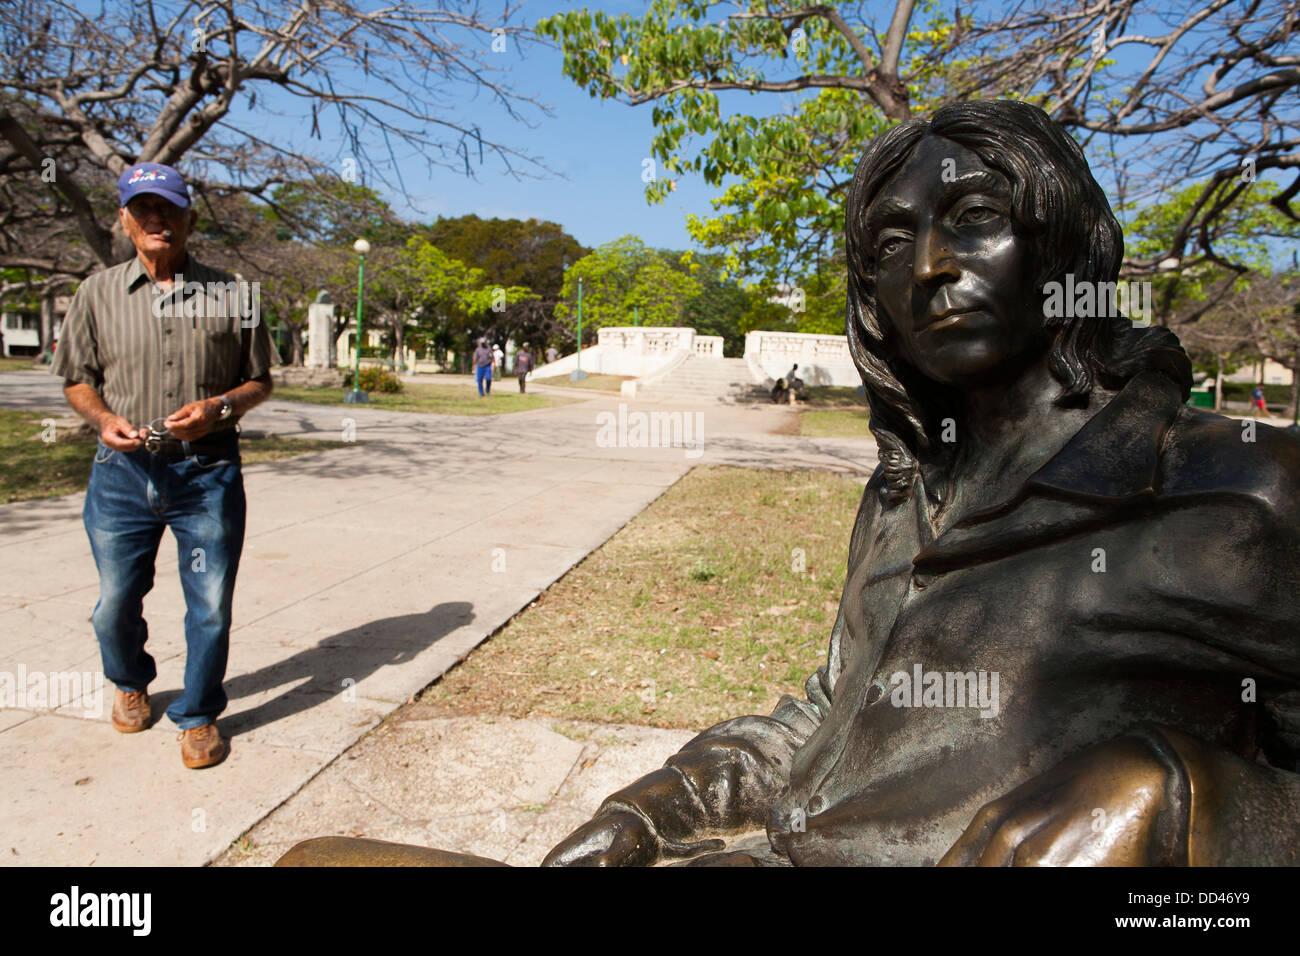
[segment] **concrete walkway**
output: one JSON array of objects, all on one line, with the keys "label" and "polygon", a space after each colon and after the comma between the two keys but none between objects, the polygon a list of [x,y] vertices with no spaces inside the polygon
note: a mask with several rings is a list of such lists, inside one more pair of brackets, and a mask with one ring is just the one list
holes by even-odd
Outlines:
[{"label": "concrete walkway", "polygon": [[[83,495],[0,506],[0,677],[22,688],[16,706],[0,710],[0,859],[15,865],[197,865],[213,860],[409,699],[496,630],[697,463],[824,468],[866,477],[875,466],[874,444],[860,439],[809,439],[780,434],[794,412],[778,407],[644,406],[601,394],[576,404],[518,414],[469,418],[271,401],[246,418],[246,428],[287,436],[339,438],[351,418],[357,445],[244,469],[250,511],[226,684],[232,703],[220,721],[233,752],[218,768],[195,772],[181,767],[174,729],[165,718],[146,733],[122,737],[107,723],[113,688],[97,685],[100,655],[88,620],[99,586],[80,518]],[[589,746],[552,729],[509,727],[484,744],[454,722],[438,729],[455,758],[412,767],[412,778],[384,781],[383,788],[419,788],[424,774],[458,774],[475,765],[486,782],[502,765],[474,761],[493,753],[514,767],[545,767],[509,793],[484,792],[461,816],[487,822],[506,843],[492,852],[533,863],[541,844],[592,808],[606,790],[572,779],[571,769],[596,759]],[[183,602],[169,538],[145,607],[160,675],[151,690],[157,717],[180,691],[184,663]],[[699,449],[611,446],[609,423],[651,410],[689,412],[704,438]],[[684,738],[677,732],[610,728],[610,780],[628,780],[661,762]],[[42,372],[0,373],[0,406],[66,412],[58,382]],[[523,849],[508,816],[563,795],[567,816],[554,816]],[[556,759],[529,758],[551,749]],[[90,676],[74,687],[73,674]]]}]

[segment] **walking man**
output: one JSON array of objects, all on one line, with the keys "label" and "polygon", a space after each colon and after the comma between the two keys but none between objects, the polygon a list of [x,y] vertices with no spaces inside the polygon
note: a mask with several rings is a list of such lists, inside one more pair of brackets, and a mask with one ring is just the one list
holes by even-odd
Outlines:
[{"label": "walking man", "polygon": [[480,338],[476,349],[473,355],[473,362],[478,393],[481,398],[490,394],[493,373],[494,357],[492,350],[488,347],[486,338]]},{"label": "walking man", "polygon": [[120,220],[137,253],[133,259],[88,277],[78,288],[65,319],[51,372],[62,377],[68,403],[100,433],[83,515],[100,579],[100,593],[92,618],[106,676],[116,687],[111,723],[124,734],[146,730],[152,717],[147,687],[157,674],[142,613],[144,597],[153,586],[155,560],[164,529],[170,526],[178,544],[179,571],[186,602],[185,631],[187,650],[183,692],[166,711],[179,729],[183,764],[194,769],[219,763],[229,751],[214,722],[228,702],[222,685],[227,663],[234,586],[243,543],[246,510],[236,422],[271,393],[272,343],[258,313],[258,293],[229,275],[198,263],[185,249],[198,217],[181,174],[169,166],[138,162],[119,177]]},{"label": "walking man", "polygon": [[533,359],[528,342],[524,343],[520,351],[516,353],[514,369],[518,379],[520,393],[524,394],[526,390],[526,377],[533,367]]},{"label": "walking man", "polygon": [[1256,384],[1252,391],[1251,397],[1252,411],[1254,417],[1258,418],[1261,414],[1267,417],[1268,413],[1265,398],[1265,393],[1261,384]]}]

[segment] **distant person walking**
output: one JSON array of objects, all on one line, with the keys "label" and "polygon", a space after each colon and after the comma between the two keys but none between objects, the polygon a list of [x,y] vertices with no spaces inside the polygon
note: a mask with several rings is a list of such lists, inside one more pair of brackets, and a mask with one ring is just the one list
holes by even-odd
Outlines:
[{"label": "distant person walking", "polygon": [[548,364],[556,361],[558,357],[558,350],[553,346],[551,346],[546,349],[545,355]]},{"label": "distant person walking", "polygon": [[1262,386],[1257,384],[1251,392],[1253,416],[1258,417],[1262,413],[1266,418],[1268,414],[1265,399],[1265,394]]},{"label": "distant person walking", "polygon": [[533,357],[528,343],[524,343],[521,349],[515,356],[514,371],[518,378],[519,390],[522,395],[526,392],[526,376],[533,368]]},{"label": "distant person walking", "polygon": [[504,353],[499,345],[493,345],[492,352],[497,373],[500,375],[504,375]]},{"label": "distant person walking", "polygon": [[473,355],[474,372],[479,396],[482,397],[489,394],[491,389],[494,358],[492,350],[488,347],[486,338],[481,338]]}]

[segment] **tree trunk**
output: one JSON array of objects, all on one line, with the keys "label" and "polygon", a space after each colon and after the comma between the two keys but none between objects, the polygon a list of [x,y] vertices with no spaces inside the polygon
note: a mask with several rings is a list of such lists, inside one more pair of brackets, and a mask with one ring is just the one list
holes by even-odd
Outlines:
[{"label": "tree trunk", "polygon": [[1223,366],[1223,358],[1220,353],[1216,353],[1216,373],[1215,380],[1214,409],[1217,413],[1222,410],[1222,388]]},{"label": "tree trunk", "polygon": [[290,366],[302,367],[305,363],[305,352],[303,340],[303,331],[301,325],[289,325],[290,343]]},{"label": "tree trunk", "polygon": [[404,371],[405,324],[400,316],[394,323],[394,342],[395,346],[394,365],[394,372]]},{"label": "tree trunk", "polygon": [[1290,369],[1292,373],[1291,392],[1291,409],[1294,422],[1300,419],[1300,350],[1293,352],[1293,359]]},{"label": "tree trunk", "polygon": [[44,355],[50,352],[54,338],[53,330],[55,317],[54,312],[54,289],[51,283],[47,283],[47,287],[41,299],[40,308],[40,314],[38,326],[39,354]]}]

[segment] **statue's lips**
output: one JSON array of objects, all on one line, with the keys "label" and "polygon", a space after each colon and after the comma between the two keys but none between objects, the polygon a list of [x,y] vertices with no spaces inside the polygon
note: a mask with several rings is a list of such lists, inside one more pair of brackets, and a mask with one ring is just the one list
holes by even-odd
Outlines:
[{"label": "statue's lips", "polygon": [[977,309],[967,309],[959,311],[951,311],[934,317],[919,329],[920,333],[942,330],[963,324],[963,320],[967,320],[974,316],[983,315],[983,310]]}]

